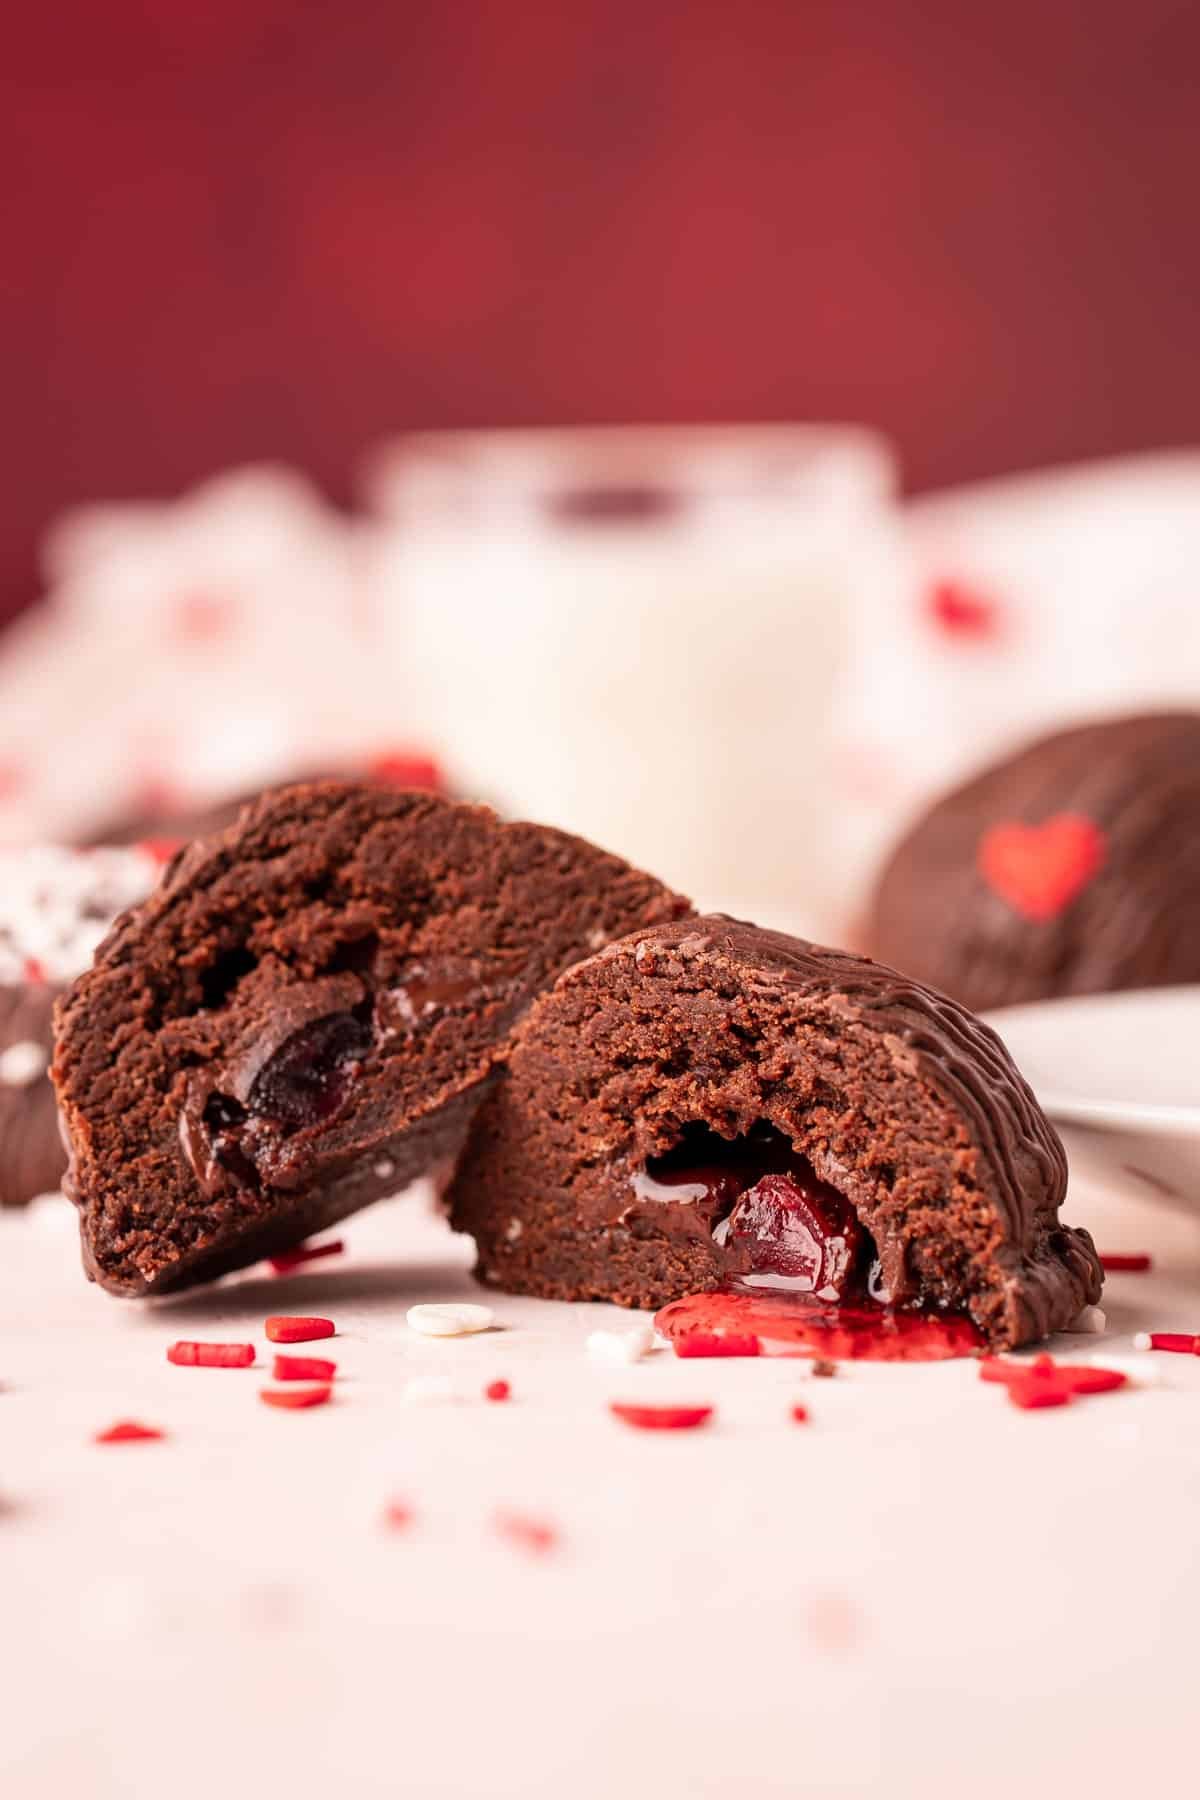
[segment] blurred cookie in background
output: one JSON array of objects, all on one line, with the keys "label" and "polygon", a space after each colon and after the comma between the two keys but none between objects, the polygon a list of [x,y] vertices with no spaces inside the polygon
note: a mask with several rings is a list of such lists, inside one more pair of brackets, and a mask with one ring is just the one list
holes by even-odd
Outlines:
[{"label": "blurred cookie in background", "polygon": [[83,841],[88,845],[124,845],[151,842],[165,851],[232,824],[243,807],[267,788],[338,779],[394,791],[417,790],[448,796],[448,786],[440,766],[430,757],[417,751],[390,750],[335,768],[300,770],[285,780],[273,780],[259,787],[244,788],[226,798],[192,798],[163,785],[148,785],[131,807],[88,834]]},{"label": "blurred cookie in background", "polygon": [[1200,713],[1164,712],[1101,721],[1054,733],[986,769],[936,802],[896,845],[878,878],[864,936],[869,953],[980,1011],[1049,997],[1200,982]]},{"label": "blurred cookie in background", "polygon": [[51,1014],[57,994],[90,964],[93,952],[120,913],[145,898],[157,883],[164,859],[154,846],[147,845],[85,851],[44,846],[0,853],[0,1206],[18,1206],[57,1187],[67,1164],[58,1129],[55,1096],[47,1074],[52,1046]]}]

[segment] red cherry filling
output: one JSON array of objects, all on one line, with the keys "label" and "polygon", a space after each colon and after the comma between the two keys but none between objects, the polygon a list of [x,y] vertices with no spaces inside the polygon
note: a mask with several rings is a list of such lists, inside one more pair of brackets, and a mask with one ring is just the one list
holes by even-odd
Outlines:
[{"label": "red cherry filling", "polygon": [[345,1103],[356,1068],[371,1046],[371,1026],[350,1011],[320,1017],[289,1036],[259,1072],[247,1100],[248,1115],[288,1134],[328,1120]]},{"label": "red cherry filling", "polygon": [[740,1196],[729,1217],[728,1249],[745,1253],[750,1267],[741,1274],[742,1284],[752,1287],[770,1287],[811,1294],[824,1301],[841,1301],[854,1281],[864,1235],[853,1210],[842,1196],[808,1170],[800,1157],[789,1174],[767,1174]]}]

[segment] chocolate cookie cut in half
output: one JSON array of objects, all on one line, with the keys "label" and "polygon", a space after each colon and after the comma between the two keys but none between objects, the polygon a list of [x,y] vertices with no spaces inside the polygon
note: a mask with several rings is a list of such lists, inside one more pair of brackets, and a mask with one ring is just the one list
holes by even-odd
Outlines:
[{"label": "chocolate cookie cut in half", "polygon": [[1013,1349],[1065,1326],[1101,1292],[1102,1270],[1088,1234],[1059,1224],[1067,1173],[1061,1143],[995,1033],[955,1003],[871,961],[720,917],[701,917],[636,932],[563,975],[522,1025],[505,1072],[476,1115],[449,1194],[452,1223],[476,1239],[480,1278],[505,1289],[563,1299],[604,1299],[645,1308],[726,1287],[758,1300],[787,1295],[835,1314],[843,1308],[902,1324],[908,1314],[962,1319],[967,1342]]},{"label": "chocolate cookie cut in half", "polygon": [[618,934],[687,912],[687,902],[618,859],[559,831],[500,821],[487,808],[329,782],[272,791],[249,806],[232,828],[181,851],[150,900],[118,921],[87,972],[58,1003],[54,1075],[69,1148],[67,1191],[80,1208],[85,1267],[105,1288],[121,1295],[157,1293],[195,1283],[282,1250],[433,1168],[456,1150],[511,1030],[535,995],[567,967]]},{"label": "chocolate cookie cut in half", "polygon": [[1196,982],[1200,972],[1200,712],[1121,717],[1057,732],[1006,758],[939,800],[896,846],[878,879],[863,943],[867,949],[979,1010],[1052,997]]}]

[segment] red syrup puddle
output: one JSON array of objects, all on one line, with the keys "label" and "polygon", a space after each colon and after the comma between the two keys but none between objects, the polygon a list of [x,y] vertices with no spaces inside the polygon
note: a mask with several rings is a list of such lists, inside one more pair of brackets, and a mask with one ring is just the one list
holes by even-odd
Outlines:
[{"label": "red syrup puddle", "polygon": [[984,1347],[983,1337],[972,1322],[962,1315],[900,1311],[865,1298],[846,1304],[823,1303],[803,1294],[756,1294],[733,1290],[690,1295],[668,1304],[656,1314],[655,1327],[673,1342],[692,1333],[757,1337],[761,1356],[902,1362],[933,1362],[972,1355]]}]

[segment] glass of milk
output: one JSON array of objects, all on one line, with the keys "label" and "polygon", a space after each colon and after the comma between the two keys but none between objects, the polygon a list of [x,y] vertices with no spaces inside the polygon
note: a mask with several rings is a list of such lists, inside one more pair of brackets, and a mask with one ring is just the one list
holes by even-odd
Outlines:
[{"label": "glass of milk", "polygon": [[837,937],[850,905],[844,882],[825,849],[831,696],[848,652],[862,594],[898,585],[893,464],[887,446],[867,431],[849,427],[774,425],[573,429],[417,435],[389,447],[374,463],[371,498],[383,523],[373,569],[372,607],[407,710],[406,731],[438,753],[458,789],[508,812],[577,831],[659,875],[707,907],[752,911],[763,920]]}]

